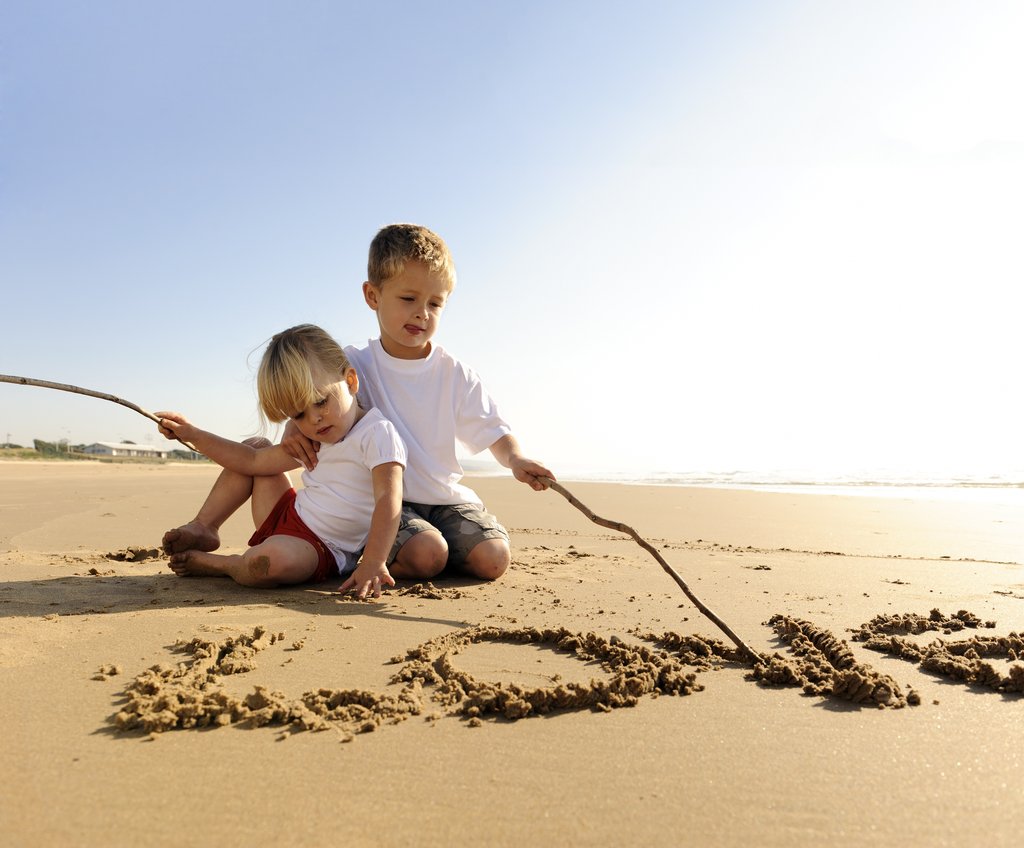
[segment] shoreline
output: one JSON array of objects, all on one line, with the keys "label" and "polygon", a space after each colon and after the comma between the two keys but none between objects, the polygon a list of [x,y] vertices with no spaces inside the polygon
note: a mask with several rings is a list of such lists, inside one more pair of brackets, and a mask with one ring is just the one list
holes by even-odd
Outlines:
[{"label": "shoreline", "polygon": [[[617,477],[609,474],[581,472],[570,473],[558,478],[564,484],[591,484],[632,487],[650,487],[674,489],[722,490],[804,495],[866,497],[892,499],[979,502],[1024,507],[1024,483],[1019,480],[1024,474],[1013,474],[1003,482],[988,482],[950,478],[924,482],[910,478],[898,483],[868,479],[858,480],[831,480],[825,477],[817,481],[798,480],[784,481],[785,476],[777,473],[764,475],[764,479],[754,479],[755,475],[745,481],[723,482],[709,475],[695,475],[691,478],[679,475],[667,475],[663,478],[643,474]],[[209,460],[165,460],[109,458],[42,459],[0,456],[0,465],[26,463],[36,465],[144,465],[179,468],[209,468],[217,465]],[[486,470],[466,471],[465,480],[511,479],[511,475],[506,469]]]}]

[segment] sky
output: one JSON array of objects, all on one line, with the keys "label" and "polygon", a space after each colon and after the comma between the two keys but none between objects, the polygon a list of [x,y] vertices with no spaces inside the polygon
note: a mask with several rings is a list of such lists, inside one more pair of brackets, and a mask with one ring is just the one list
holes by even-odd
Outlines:
[{"label": "sky", "polygon": [[[560,474],[576,469],[699,471],[800,469],[850,474],[873,469],[1005,475],[1024,468],[1020,356],[1024,213],[1024,4],[1016,2],[812,2],[532,0],[521,2],[138,2],[5,2],[0,24],[0,373],[72,384],[124,397],[146,409],[181,411],[201,427],[238,439],[260,431],[253,380],[261,349],[272,333],[301,322],[319,323],[344,344],[364,344],[378,328],[361,295],[368,242],[381,226],[402,220],[425,224],[446,238],[459,279],[435,341],[478,371],[526,452]],[[34,440],[163,442],[146,419],[114,403],[0,382],[0,440],[30,445]]]}]

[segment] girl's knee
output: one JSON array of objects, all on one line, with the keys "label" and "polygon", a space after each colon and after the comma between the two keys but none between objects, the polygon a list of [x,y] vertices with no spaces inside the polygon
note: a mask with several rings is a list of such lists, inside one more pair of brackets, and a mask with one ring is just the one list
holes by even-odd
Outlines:
[{"label": "girl's knee", "polygon": [[250,549],[242,556],[245,579],[248,585],[263,588],[270,588],[304,582],[312,576],[316,567],[316,555],[314,550],[311,558],[310,554],[296,544],[300,539],[273,537]]},{"label": "girl's knee", "polygon": [[244,570],[239,581],[246,585],[261,588],[274,588],[278,583],[276,572],[281,569],[274,569],[274,557],[266,551],[256,551],[252,549],[242,557]]}]

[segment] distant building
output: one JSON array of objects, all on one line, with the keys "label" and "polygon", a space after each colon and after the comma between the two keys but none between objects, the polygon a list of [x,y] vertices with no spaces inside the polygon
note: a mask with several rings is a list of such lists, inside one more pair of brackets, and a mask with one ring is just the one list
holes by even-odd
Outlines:
[{"label": "distant building", "polygon": [[100,442],[85,446],[82,450],[86,454],[110,456],[133,457],[166,458],[170,455],[170,449],[129,443]]}]

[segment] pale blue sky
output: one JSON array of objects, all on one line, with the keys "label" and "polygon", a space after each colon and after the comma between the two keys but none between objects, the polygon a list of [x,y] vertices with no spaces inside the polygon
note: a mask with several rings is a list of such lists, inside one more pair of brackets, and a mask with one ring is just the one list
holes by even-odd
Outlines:
[{"label": "pale blue sky", "polygon": [[[1002,472],[1024,468],[1019,381],[1024,215],[1023,5],[1015,2],[664,2],[134,3],[4,3],[0,68],[0,372],[70,383],[120,395],[150,409],[172,408],[229,437],[257,430],[252,377],[261,344],[274,332],[301,321],[320,323],[345,344],[375,336],[376,322],[360,297],[368,240],[385,223],[416,220],[442,233],[454,253],[460,280],[436,340],[480,371],[526,450],[558,471],[578,467],[677,470],[894,468]],[[145,419],[102,401],[0,383],[0,439],[154,440]]]}]

